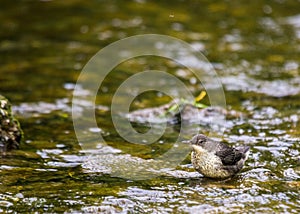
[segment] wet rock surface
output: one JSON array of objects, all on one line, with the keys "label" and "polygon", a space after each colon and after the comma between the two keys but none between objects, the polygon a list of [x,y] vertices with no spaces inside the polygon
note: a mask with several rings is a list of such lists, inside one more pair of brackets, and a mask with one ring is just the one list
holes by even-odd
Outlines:
[{"label": "wet rock surface", "polygon": [[0,153],[5,152],[10,150],[19,148],[20,143],[22,138],[22,131],[19,123],[14,117],[11,110],[11,105],[10,103],[4,96],[0,95]]},{"label": "wet rock surface", "polygon": [[229,117],[238,118],[244,116],[240,113],[235,111],[230,111],[218,106],[214,106],[203,108],[199,108],[190,103],[181,102],[180,100],[174,100],[166,104],[156,107],[144,109],[133,111],[125,116],[132,122],[143,123],[164,123],[166,122],[172,124],[186,123],[190,123],[202,125],[209,125],[213,120],[214,122],[224,120]]}]

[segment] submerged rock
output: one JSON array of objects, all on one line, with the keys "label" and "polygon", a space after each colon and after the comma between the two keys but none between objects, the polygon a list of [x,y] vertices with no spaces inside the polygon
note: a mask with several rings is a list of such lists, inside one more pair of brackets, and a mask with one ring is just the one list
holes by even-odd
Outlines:
[{"label": "submerged rock", "polygon": [[0,153],[8,151],[12,149],[16,149],[19,148],[20,140],[21,142],[23,132],[22,131],[19,123],[14,117],[11,110],[11,105],[9,101],[4,97],[0,94]]},{"label": "submerged rock", "polygon": [[229,117],[233,118],[237,118],[242,116],[242,114],[238,112],[234,111],[229,111],[221,107],[216,107],[218,106],[213,107],[199,108],[193,104],[184,102],[180,102],[180,100],[173,100],[171,102],[161,106],[151,108],[147,108],[131,112],[125,116],[132,122],[143,123],[165,123],[165,122],[173,124],[188,123],[203,125],[207,125],[213,123],[211,122],[217,123],[220,121],[224,120]]}]

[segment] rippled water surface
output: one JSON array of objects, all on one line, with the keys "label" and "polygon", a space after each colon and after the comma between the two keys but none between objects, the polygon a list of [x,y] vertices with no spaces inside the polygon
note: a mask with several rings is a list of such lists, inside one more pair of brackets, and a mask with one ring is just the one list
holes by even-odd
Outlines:
[{"label": "rippled water surface", "polygon": [[[24,133],[24,139],[19,150],[9,152],[0,158],[0,212],[38,212],[135,213],[228,213],[232,212],[267,213],[300,213],[300,74],[299,70],[300,54],[300,2],[284,0],[264,1],[149,1],[145,0],[129,1],[71,1],[7,1],[1,3],[0,14],[0,93],[11,100],[15,115],[21,123]],[[228,116],[221,133],[214,129],[214,124],[197,126],[189,124],[191,131],[200,128],[201,133],[216,132],[218,139],[227,141],[231,145],[249,145],[251,153],[242,172],[232,179],[223,181],[209,179],[194,171],[188,154],[178,166],[171,168],[163,167],[165,163],[153,165],[152,161],[172,148],[179,135],[180,127],[170,123],[160,139],[151,144],[136,144],[128,142],[118,135],[111,120],[110,106],[113,95],[122,82],[134,74],[144,70],[162,70],[179,78],[196,97],[203,89],[199,81],[188,69],[166,59],[152,56],[140,57],[121,63],[105,78],[97,96],[95,113],[99,127],[91,127],[83,136],[85,142],[92,147],[83,147],[75,135],[72,119],[72,94],[81,70],[91,57],[108,44],[126,37],[146,33],[164,34],[184,40],[197,50],[202,52],[213,65],[223,85],[226,98],[226,109],[238,112],[240,116],[234,117]],[[168,103],[171,98],[155,90],[138,95],[131,106],[131,110],[157,106]],[[83,112],[92,105],[83,98],[92,92],[82,87],[80,91],[83,97],[76,112]],[[139,166],[152,166],[151,174],[139,174]],[[134,128],[142,133],[147,132],[148,126],[135,123]],[[105,139],[105,145],[92,137],[99,132]],[[195,66],[195,62],[187,57],[187,63]],[[207,96],[203,101],[208,106],[211,102]],[[157,80],[147,80],[149,84],[155,85]],[[175,97],[179,89],[174,88]]]}]

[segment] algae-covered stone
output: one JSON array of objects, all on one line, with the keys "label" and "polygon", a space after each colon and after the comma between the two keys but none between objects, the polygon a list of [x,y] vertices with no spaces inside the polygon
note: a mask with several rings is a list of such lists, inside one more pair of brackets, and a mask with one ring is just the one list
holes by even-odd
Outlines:
[{"label": "algae-covered stone", "polygon": [[14,117],[11,110],[11,105],[9,101],[4,97],[0,94],[0,153],[13,149],[15,149],[19,148],[19,145],[22,138],[22,131],[19,123]]},{"label": "algae-covered stone", "polygon": [[229,117],[238,118],[242,116],[241,113],[234,111],[229,111],[221,107],[216,106],[212,107],[199,108],[191,103],[182,102],[176,99],[164,105],[156,107],[142,109],[133,111],[125,116],[132,122],[143,123],[163,123],[167,122],[173,124],[178,124],[182,122],[185,123],[191,123],[193,124],[206,125],[214,122],[216,125],[218,121],[224,122],[225,118]]}]

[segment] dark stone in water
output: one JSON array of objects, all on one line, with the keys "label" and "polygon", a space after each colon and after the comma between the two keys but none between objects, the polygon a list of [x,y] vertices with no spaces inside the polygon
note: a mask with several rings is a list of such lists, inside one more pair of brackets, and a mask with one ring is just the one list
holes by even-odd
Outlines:
[{"label": "dark stone in water", "polygon": [[20,126],[19,122],[15,119],[12,113],[11,106],[10,102],[4,97],[0,94],[0,153],[3,153],[12,149],[16,149],[19,148],[23,133],[20,127]]}]

